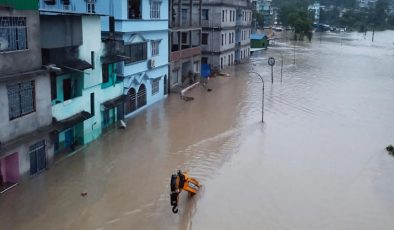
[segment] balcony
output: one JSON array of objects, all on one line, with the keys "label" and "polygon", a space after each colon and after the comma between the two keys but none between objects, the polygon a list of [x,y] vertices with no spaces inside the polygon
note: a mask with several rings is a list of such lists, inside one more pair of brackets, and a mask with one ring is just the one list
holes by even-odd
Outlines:
[{"label": "balcony", "polygon": [[116,20],[115,25],[116,31],[123,32],[136,32],[136,31],[140,32],[144,32],[158,30],[168,30],[168,21],[166,20],[151,20],[131,19],[127,19],[125,20]]},{"label": "balcony", "polygon": [[73,98],[58,104],[52,106],[52,113],[54,118],[59,121],[62,120],[66,119],[70,117],[83,111],[84,111],[85,107],[86,107],[85,103],[86,99],[85,99],[81,96],[79,97]]},{"label": "balcony", "polygon": [[201,47],[193,47],[191,48],[182,50],[173,52],[171,52],[170,57],[170,61],[175,61],[180,60],[194,56],[202,54],[201,53]]}]

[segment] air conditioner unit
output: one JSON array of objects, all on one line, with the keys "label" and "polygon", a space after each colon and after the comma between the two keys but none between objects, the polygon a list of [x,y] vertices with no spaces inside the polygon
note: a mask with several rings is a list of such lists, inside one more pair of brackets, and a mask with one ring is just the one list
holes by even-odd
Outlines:
[{"label": "air conditioner unit", "polygon": [[156,67],[155,63],[155,59],[150,59],[148,62],[148,68],[151,69]]}]

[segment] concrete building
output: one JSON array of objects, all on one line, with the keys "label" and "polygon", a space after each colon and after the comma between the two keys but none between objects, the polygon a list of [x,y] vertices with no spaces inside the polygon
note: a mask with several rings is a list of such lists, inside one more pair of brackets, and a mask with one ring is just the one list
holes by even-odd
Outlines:
[{"label": "concrete building", "polygon": [[53,158],[53,145],[50,139],[49,133],[51,129],[52,117],[50,95],[50,81],[48,71],[42,69],[39,14],[36,0],[15,0],[11,1],[0,1],[0,119],[0,192],[19,182],[24,175],[34,175],[46,169],[48,161]]},{"label": "concrete building", "polygon": [[222,69],[233,64],[243,62],[249,58],[250,54],[250,42],[252,15],[252,6],[250,0],[234,0],[230,1],[220,0],[203,0],[202,11],[202,26],[203,30],[202,35],[202,63],[209,64],[214,68]]},{"label": "concrete building", "polygon": [[319,2],[316,2],[308,6],[308,10],[309,12],[313,12],[314,18],[314,22],[315,24],[319,24],[320,22],[320,12],[321,6]]},{"label": "concrete building", "polygon": [[54,123],[53,132],[55,155],[60,157],[73,151],[99,137],[105,129],[118,120],[123,118],[123,79],[116,74],[117,63],[124,60],[121,55],[116,54],[116,41],[109,39],[101,40],[101,23],[100,16],[96,12],[96,4],[108,2],[104,0],[87,1],[73,0],[66,1],[52,0],[40,0],[39,5],[41,24],[41,34],[42,56],[43,65],[50,69],[50,92],[51,106]]},{"label": "concrete building", "polygon": [[169,20],[169,25],[170,31],[169,35],[170,41],[170,88],[173,88],[177,86],[184,87],[198,80],[200,74],[201,60],[201,17],[208,18],[207,11],[201,12],[201,0],[169,0],[169,12],[171,16]]},{"label": "concrete building", "polygon": [[124,44],[123,51],[123,56],[128,57],[124,62],[116,64],[116,76],[123,81],[122,86],[123,94],[125,98],[124,107],[124,113],[127,118],[148,106],[166,97],[168,86],[168,59],[169,55],[168,24],[168,0],[107,0],[103,3],[98,3],[96,8],[97,12],[108,14],[112,17],[102,18],[102,32],[105,37],[113,36],[115,40],[119,41]]}]

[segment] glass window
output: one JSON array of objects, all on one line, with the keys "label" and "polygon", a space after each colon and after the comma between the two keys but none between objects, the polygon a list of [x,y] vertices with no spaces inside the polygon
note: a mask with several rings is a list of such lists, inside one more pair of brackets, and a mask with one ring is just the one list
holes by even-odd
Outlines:
[{"label": "glass window", "polygon": [[159,47],[160,41],[153,41],[151,42],[152,56],[158,56],[159,54]]},{"label": "glass window", "polygon": [[147,43],[145,42],[141,42],[143,43],[137,43],[126,45],[125,46],[125,56],[131,57],[129,59],[124,62],[127,64],[144,60],[148,59],[147,58]]},{"label": "glass window", "polygon": [[0,17],[0,52],[12,51],[21,50],[27,49],[27,36],[26,17]]},{"label": "glass window", "polygon": [[209,20],[209,10],[207,9],[202,9],[202,20]]},{"label": "glass window", "polygon": [[160,17],[160,2],[158,1],[151,1],[150,7],[151,5],[150,12],[150,17],[154,19],[159,19]]},{"label": "glass window", "polygon": [[154,79],[152,82],[152,95],[154,95],[158,93],[159,93],[159,87],[160,79]]},{"label": "glass window", "polygon": [[9,115],[9,119],[12,120],[23,116],[35,111],[35,81],[30,81],[26,82],[12,84],[7,86],[8,99]]},{"label": "glass window", "polygon": [[207,45],[208,43],[208,33],[203,33],[202,36],[202,43],[203,45]]}]

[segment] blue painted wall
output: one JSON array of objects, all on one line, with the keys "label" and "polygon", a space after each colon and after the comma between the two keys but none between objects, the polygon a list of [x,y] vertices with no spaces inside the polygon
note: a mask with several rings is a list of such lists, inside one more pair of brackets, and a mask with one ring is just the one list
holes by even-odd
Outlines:
[{"label": "blue painted wall", "polygon": [[[151,1],[145,0],[141,0],[142,19],[128,19],[128,0],[110,0],[106,2],[102,1],[98,1],[96,5],[96,11],[100,14],[113,16],[115,19],[115,30],[116,34],[121,34],[120,37],[124,42],[125,45],[140,42],[147,42],[147,59],[139,62],[127,64],[124,63],[118,64],[117,69],[118,74],[124,77],[124,88],[123,93],[127,95],[130,89],[134,89],[137,93],[139,88],[143,83],[146,87],[147,97],[147,106],[165,98],[165,79],[168,80],[168,59],[169,55],[168,38],[168,0],[162,0],[160,6],[160,18],[156,19],[150,18]],[[152,41],[160,40],[159,51],[159,55],[152,57]],[[101,21],[103,32],[108,32],[109,28],[109,17],[102,17]],[[152,89],[152,84],[155,79],[159,79],[159,92],[153,94]],[[148,66],[152,60],[156,63],[152,69]],[[126,117],[133,115],[136,111],[126,115]]]}]

